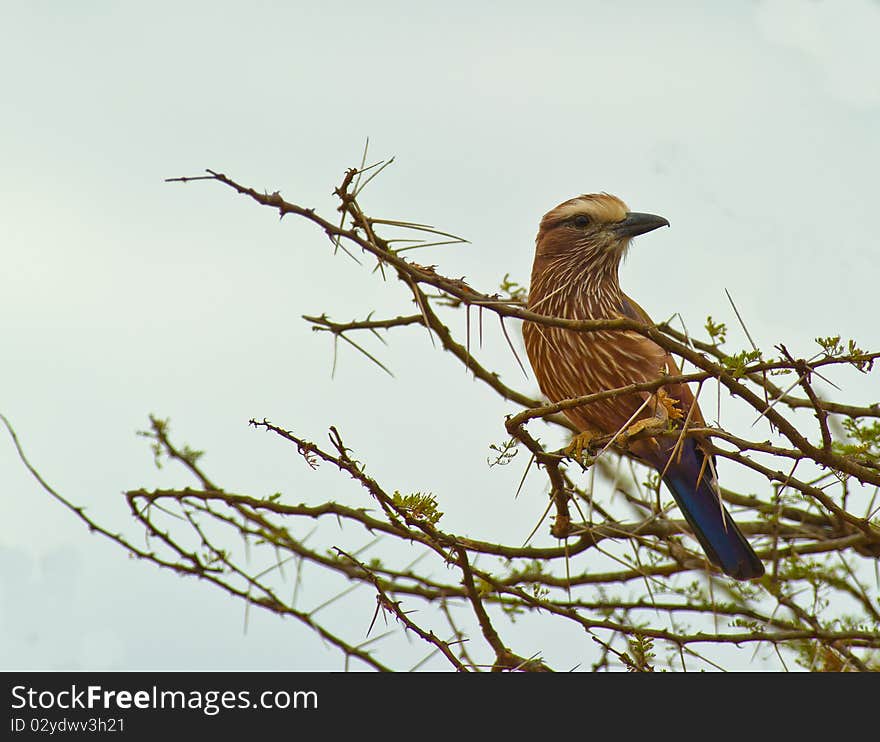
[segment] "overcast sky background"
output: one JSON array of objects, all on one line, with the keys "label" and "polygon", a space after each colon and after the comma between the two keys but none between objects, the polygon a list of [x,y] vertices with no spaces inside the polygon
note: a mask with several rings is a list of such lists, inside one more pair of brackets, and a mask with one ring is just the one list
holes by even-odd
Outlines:
[{"label": "overcast sky background", "polygon": [[[265,417],[321,442],[333,423],[381,481],[404,490],[430,489],[439,497],[449,531],[525,538],[546,504],[539,484],[513,501],[518,471],[486,470],[487,445],[504,439],[503,416],[513,409],[470,380],[418,330],[402,330],[382,354],[395,380],[343,347],[333,381],[329,339],[311,332],[299,315],[326,312],[338,319],[409,312],[406,291],[331,253],[325,238],[310,226],[278,217],[216,184],[165,184],[162,179],[216,168],[249,185],[328,212],[343,169],[357,163],[367,135],[375,158],[396,155],[396,163],[372,184],[363,202],[375,214],[431,222],[473,242],[418,257],[489,292],[506,272],[526,283],[538,220],[550,207],[581,192],[609,191],[637,210],[663,214],[673,226],[637,241],[622,272],[622,284],[657,321],[679,312],[693,332],[711,315],[731,325],[731,344],[746,347],[723,293],[728,288],[762,348],[784,341],[795,354],[812,355],[815,336],[841,333],[877,350],[877,170],[880,147],[880,4],[867,0],[701,2],[414,3],[374,2],[1,3],[0,171],[4,191],[0,204],[0,411],[12,421],[30,458],[50,483],[97,518],[138,538],[120,493],[129,488],[188,484],[182,472],[154,469],[147,443],[135,435],[151,412],[171,418],[175,439],[208,451],[203,466],[229,490],[368,504],[360,491],[328,473],[312,474],[289,448],[247,427],[247,419]],[[0,440],[0,668],[13,669],[341,669],[341,656],[298,625],[252,611],[245,632],[242,606],[209,587],[128,559],[119,548],[92,534],[37,487],[4,435]],[[496,332],[487,332],[485,356],[507,382],[533,394]],[[842,399],[869,402],[880,398],[876,371],[868,377],[841,374]],[[350,620],[369,624],[370,608]]]}]

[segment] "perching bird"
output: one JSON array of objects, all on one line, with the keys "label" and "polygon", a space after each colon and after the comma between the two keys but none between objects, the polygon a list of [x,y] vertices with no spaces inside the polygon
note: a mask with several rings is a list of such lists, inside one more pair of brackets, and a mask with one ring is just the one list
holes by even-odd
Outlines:
[{"label": "perching bird", "polygon": [[[630,211],[619,198],[605,193],[578,196],[557,206],[543,217],[539,228],[527,308],[538,314],[581,320],[625,317],[652,325],[648,315],[619,288],[618,267],[633,237],[670,224],[664,217]],[[658,379],[661,375],[680,373],[671,355],[653,341],[634,331],[601,331],[581,332],[527,322],[523,325],[526,350],[542,391],[553,402]],[[716,486],[714,461],[699,438],[685,437],[675,452],[677,437],[667,436],[632,440],[627,447],[639,460],[663,473],[663,479],[710,560],[730,576],[742,581],[763,575],[764,566],[721,503]],[[616,396],[563,411],[582,434],[573,441],[574,450],[582,447],[595,435],[631,434],[655,421],[689,419],[688,427],[704,426],[703,419],[689,386],[675,382],[656,391]]]}]

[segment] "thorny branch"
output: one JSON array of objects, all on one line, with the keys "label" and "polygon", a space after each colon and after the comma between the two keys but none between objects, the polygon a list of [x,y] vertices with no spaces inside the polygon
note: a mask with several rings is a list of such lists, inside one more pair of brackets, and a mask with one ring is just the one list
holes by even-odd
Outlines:
[{"label": "thorny branch", "polygon": [[[365,186],[388,162],[348,170],[336,192],[340,217],[325,216],[273,193],[259,192],[220,172],[170,181],[215,181],[267,208],[312,222],[339,251],[371,258],[381,275],[395,275],[409,291],[415,311],[342,322],[322,313],[302,316],[315,330],[343,340],[390,374],[366,342],[418,325],[487,389],[516,406],[504,423],[509,442],[497,447],[497,464],[509,463],[519,446],[544,475],[555,545],[505,544],[456,534],[442,528],[440,508],[456,504],[423,492],[403,494],[376,481],[333,426],[328,449],[266,420],[250,422],[292,445],[312,469],[328,464],[359,486],[351,504],[327,500],[294,504],[280,494],[262,498],[223,490],[198,466],[199,452],[171,443],[167,422],[152,417],[148,435],[158,460],[176,461],[195,481],[197,487],[125,493],[131,514],[147,535],[148,549],[105,529],[39,479],[46,490],[87,524],[135,556],[176,572],[193,575],[250,604],[296,620],[351,659],[377,670],[391,669],[381,649],[401,632],[430,654],[415,665],[441,661],[457,670],[547,670],[577,655],[582,666],[650,670],[657,661],[685,669],[720,668],[711,649],[726,645],[753,647],[786,667],[784,652],[809,669],[862,671],[880,668],[880,611],[876,600],[880,551],[880,403],[857,405],[822,398],[812,380],[847,366],[869,374],[880,355],[836,338],[817,338],[821,350],[809,358],[797,358],[780,343],[777,356],[766,357],[755,347],[734,354],[725,349],[725,326],[707,320],[708,341],[693,338],[667,324],[647,325],[625,318],[577,321],[535,314],[524,307],[525,291],[505,276],[500,292],[483,292],[403,255],[411,250],[465,242],[451,234],[427,225],[367,215],[358,200]],[[727,580],[709,565],[674,508],[661,502],[657,477],[626,462],[626,440],[598,437],[578,460],[548,447],[540,439],[554,428],[571,430],[563,410],[632,391],[654,391],[673,380],[702,385],[712,380],[771,427],[771,438],[753,439],[718,426],[646,428],[637,436],[701,436],[710,439],[717,455],[750,472],[761,485],[750,491],[721,490],[769,570],[760,581],[744,585]],[[506,321],[527,321],[583,332],[628,332],[647,336],[694,369],[685,373],[548,405],[509,384],[472,347],[472,327],[495,315],[509,344]],[[335,601],[371,594],[359,631],[368,635],[381,614],[392,619],[387,634],[357,642],[352,621],[333,620],[323,609]],[[563,659],[545,657],[541,632],[569,631],[577,648]],[[322,584],[340,591],[307,610],[297,590],[314,586],[317,569]],[[395,547],[369,562],[359,554],[378,540],[420,555],[406,567]],[[457,337],[445,316],[465,312],[466,337]],[[535,628],[524,635],[513,627],[521,615]],[[234,548],[234,536],[248,546],[243,554]],[[284,569],[294,563],[296,579]]]}]

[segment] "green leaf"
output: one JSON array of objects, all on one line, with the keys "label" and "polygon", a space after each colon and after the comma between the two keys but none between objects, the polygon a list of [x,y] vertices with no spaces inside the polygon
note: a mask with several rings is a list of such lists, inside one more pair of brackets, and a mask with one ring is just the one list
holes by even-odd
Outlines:
[{"label": "green leaf", "polygon": [[705,327],[714,345],[718,346],[722,344],[726,341],[726,336],[727,328],[725,323],[715,323],[710,315],[709,317],[708,315]]},{"label": "green leaf", "polygon": [[402,495],[399,491],[395,491],[392,496],[392,500],[395,506],[400,509],[408,512],[413,518],[424,520],[432,524],[436,524],[444,514],[437,509],[438,504],[436,498],[429,493],[424,493],[418,492],[406,495]]}]

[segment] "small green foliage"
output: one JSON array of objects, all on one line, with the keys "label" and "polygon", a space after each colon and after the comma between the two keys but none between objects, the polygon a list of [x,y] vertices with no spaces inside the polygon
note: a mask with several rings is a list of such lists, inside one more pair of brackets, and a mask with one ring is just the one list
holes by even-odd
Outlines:
[{"label": "small green foliage", "polygon": [[796,661],[799,665],[808,669],[812,672],[842,672],[853,669],[846,659],[831,647],[812,641],[800,641],[791,643],[798,654]]},{"label": "small green foliage", "polygon": [[840,336],[818,337],[814,339],[824,350],[827,356],[835,357],[843,354],[843,348],[840,344]]},{"label": "small green foliage", "polygon": [[150,445],[151,452],[153,453],[154,460],[154,464],[157,469],[162,469],[162,460],[164,451],[160,442],[157,440]]},{"label": "small green foliage", "polygon": [[698,580],[693,580],[680,588],[677,593],[691,600],[706,602],[707,598],[705,587],[702,581]]},{"label": "small green foliage", "polygon": [[852,418],[843,420],[842,425],[850,442],[841,442],[837,441],[833,443],[833,450],[838,454],[862,458],[874,463],[880,462],[880,421],[862,422]]},{"label": "small green foliage", "polygon": [[282,492],[276,492],[264,497],[264,500],[270,502],[279,502],[282,496]]},{"label": "small green foliage", "polygon": [[150,447],[154,457],[154,463],[157,468],[162,468],[162,458],[178,457],[193,468],[205,452],[193,449],[185,444],[179,451],[175,451],[168,442],[168,436],[170,428],[170,419],[161,419],[151,414],[150,418],[151,430],[142,431],[136,431],[136,435],[151,439]]},{"label": "small green foliage", "polygon": [[474,583],[476,589],[478,594],[482,597],[489,595],[494,591],[494,589],[491,584],[479,576],[475,576]]},{"label": "small green foliage", "polygon": [[642,483],[647,490],[656,492],[660,485],[660,476],[659,472],[652,470],[648,470],[647,476]]},{"label": "small green foliage", "polygon": [[514,281],[509,278],[509,273],[506,272],[500,284],[501,291],[511,300],[524,302],[527,298],[527,288]]},{"label": "small green foliage", "polygon": [[[815,587],[830,583],[836,582],[844,568],[821,560],[808,558],[802,555],[793,554],[779,561],[778,578],[783,582],[791,582],[795,580],[803,580]],[[814,607],[817,612],[828,605],[827,599],[821,599],[817,597],[814,601]]]},{"label": "small green foliage", "polygon": [[637,634],[628,640],[629,651],[622,654],[620,658],[626,667],[631,672],[653,672],[654,668],[651,662],[655,656],[653,649],[653,639],[649,637]]},{"label": "small green foliage", "polygon": [[546,574],[546,564],[542,560],[532,559],[525,563],[520,573],[521,579],[534,579],[538,578],[542,575]]},{"label": "small green foliage", "polygon": [[496,455],[487,457],[487,462],[490,468],[498,465],[503,466],[509,464],[518,453],[517,448],[518,442],[512,438],[500,444],[490,444],[489,449],[495,451]]},{"label": "small green foliage", "polygon": [[159,418],[154,415],[150,415],[151,430],[146,431],[142,430],[136,431],[137,436],[153,439],[150,448],[154,458],[154,464],[158,469],[162,469],[162,459],[166,452],[162,444],[162,439],[167,437],[170,422],[169,418],[163,419]]},{"label": "small green foliage", "polygon": [[765,625],[752,619],[741,618],[737,618],[730,622],[730,625],[735,628],[742,628],[756,634],[761,634],[765,632]]},{"label": "small green foliage", "polygon": [[709,317],[708,315],[705,327],[714,346],[718,346],[722,344],[726,341],[726,336],[727,328],[725,323],[715,323],[710,315]]},{"label": "small green foliage", "polygon": [[500,605],[502,610],[513,623],[515,623],[518,616],[523,615],[525,611],[520,602],[509,600],[501,600]]},{"label": "small green foliage", "polygon": [[[170,423],[170,418],[161,419],[151,415],[150,420],[153,429],[152,434],[157,437],[167,436]],[[150,435],[150,433],[141,433],[145,435]]]},{"label": "small green foliage", "polygon": [[191,465],[195,465],[198,460],[204,455],[204,451],[195,450],[190,448],[188,445],[184,445],[180,453],[181,457],[188,463]]},{"label": "small green foliage", "polygon": [[435,497],[429,493],[424,494],[420,492],[405,495],[401,495],[400,491],[394,491],[392,498],[393,502],[396,507],[407,512],[414,518],[427,521],[432,525],[436,524],[444,514],[437,509],[438,503]]},{"label": "small green foliage", "polygon": [[725,356],[722,360],[725,370],[732,374],[734,378],[739,378],[743,376],[748,365],[761,359],[761,350],[745,350],[732,356]]},{"label": "small green foliage", "polygon": [[537,583],[530,584],[530,589],[533,597],[537,600],[543,601],[550,597],[550,593],[549,589],[545,586]]},{"label": "small green foliage", "polygon": [[851,364],[863,373],[867,373],[871,371],[873,367],[873,359],[864,357],[868,354],[864,350],[857,346],[851,338],[848,342],[848,354],[852,357]]},{"label": "small green foliage", "polygon": [[806,504],[813,501],[799,490],[789,487],[783,487],[779,482],[773,485],[774,493],[771,500],[775,510],[771,511],[758,510],[755,514],[756,518],[761,521],[778,523],[783,508],[788,507],[802,507]]},{"label": "small green foliage", "polygon": [[858,632],[863,632],[876,631],[877,626],[859,617],[844,614],[831,623],[843,630]]},{"label": "small green foliage", "polygon": [[873,367],[873,359],[865,357],[869,354],[857,345],[853,339],[849,339],[845,345],[841,342],[841,336],[839,336],[818,337],[814,340],[823,348],[827,357],[834,358],[843,358],[860,371],[864,373],[870,372]]}]

